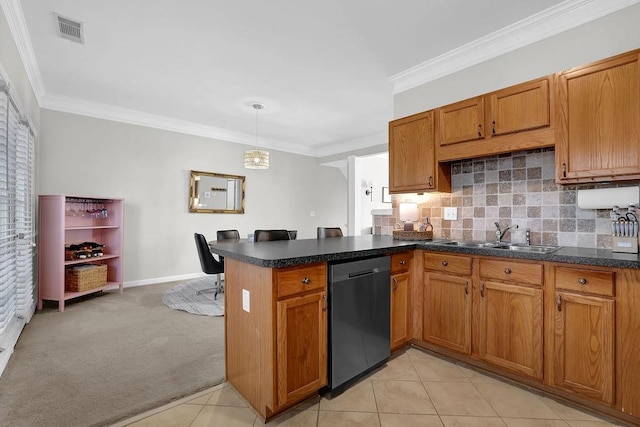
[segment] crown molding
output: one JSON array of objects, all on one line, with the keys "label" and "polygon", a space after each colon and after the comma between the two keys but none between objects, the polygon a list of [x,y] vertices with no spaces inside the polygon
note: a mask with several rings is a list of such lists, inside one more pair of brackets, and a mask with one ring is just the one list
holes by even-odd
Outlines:
[{"label": "crown molding", "polygon": [[33,90],[36,99],[39,105],[42,106],[42,99],[46,93],[45,88],[27,27],[23,12],[19,0],[0,0],[0,5],[6,17],[10,31],[12,35]]},{"label": "crown molding", "polygon": [[388,144],[388,136],[387,132],[382,132],[363,137],[341,142],[327,144],[319,146],[315,149],[314,154],[317,157],[324,157],[348,152],[350,151]]},{"label": "crown molding", "polygon": [[640,0],[568,0],[501,29],[488,35],[389,77],[393,87],[393,93],[397,94],[507,53],[628,7],[640,2]]},{"label": "crown molding", "polygon": [[[199,123],[182,120],[109,105],[60,96],[45,95],[41,102],[41,108],[101,119],[137,125],[230,142],[255,146],[255,135],[232,131]],[[322,157],[383,144],[387,145],[387,134],[384,132],[348,141],[315,147],[309,147],[302,145],[267,139],[260,139],[260,147],[313,157]]]},{"label": "crown molding", "polygon": [[[247,145],[255,146],[255,135],[232,131],[203,124],[114,106],[66,97],[46,95],[42,98],[41,108],[107,120],[154,128],[164,130]],[[312,148],[296,144],[267,139],[260,139],[260,147],[309,156],[314,156]]]}]

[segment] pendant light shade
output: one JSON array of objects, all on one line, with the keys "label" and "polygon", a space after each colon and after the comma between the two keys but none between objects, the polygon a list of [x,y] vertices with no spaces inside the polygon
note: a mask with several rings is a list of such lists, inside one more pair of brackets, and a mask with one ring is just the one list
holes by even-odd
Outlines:
[{"label": "pendant light shade", "polygon": [[244,153],[244,167],[250,169],[269,169],[269,152],[264,150],[259,150],[246,150]]},{"label": "pendant light shade", "polygon": [[264,150],[257,149],[258,143],[258,111],[264,108],[263,104],[256,103],[251,106],[256,110],[256,139],[255,143],[256,147],[255,149],[245,150],[244,155],[244,167],[250,169],[269,169],[269,152]]}]

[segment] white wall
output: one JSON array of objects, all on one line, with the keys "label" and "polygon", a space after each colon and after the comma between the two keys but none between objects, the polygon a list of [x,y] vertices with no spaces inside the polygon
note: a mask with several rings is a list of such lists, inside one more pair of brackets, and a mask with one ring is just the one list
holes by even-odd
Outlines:
[{"label": "white wall", "polygon": [[[370,230],[373,224],[373,218],[371,215],[371,209],[386,209],[391,207],[391,204],[382,202],[382,187],[388,187],[388,159],[382,158],[375,156],[371,156],[361,158],[360,174],[361,172],[360,187],[361,208],[360,211],[360,225],[362,230],[361,234],[371,234]],[[366,195],[365,191],[366,182],[373,181],[373,195]]]},{"label": "white wall", "polygon": [[394,100],[394,117],[399,118],[499,89],[622,53],[635,49],[640,48],[640,5],[636,5],[528,46],[434,81],[395,95]]},{"label": "white wall", "polygon": [[[216,230],[235,228],[244,236],[258,228],[277,228],[298,229],[298,238],[315,238],[317,226],[346,223],[347,199],[347,181],[338,168],[320,166],[315,158],[271,150],[271,167],[267,170],[243,169],[243,145],[43,109],[41,115],[41,139],[40,194],[64,194],[100,197],[121,197],[125,199],[124,281],[128,282],[198,273],[200,269],[193,237],[194,232],[201,232],[210,240],[214,240]],[[188,212],[189,170],[196,170],[246,176],[245,214],[209,214]]]}]

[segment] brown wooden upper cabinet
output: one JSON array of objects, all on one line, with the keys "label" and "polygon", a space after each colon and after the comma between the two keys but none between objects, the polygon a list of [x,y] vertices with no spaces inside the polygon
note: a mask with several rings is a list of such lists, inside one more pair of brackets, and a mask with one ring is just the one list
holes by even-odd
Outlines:
[{"label": "brown wooden upper cabinet", "polygon": [[389,122],[389,192],[393,193],[434,191],[451,192],[450,173],[450,166],[446,164],[439,165],[436,161],[435,152],[434,111],[429,111]]},{"label": "brown wooden upper cabinet", "polygon": [[556,154],[556,181],[563,184],[572,183],[629,180],[640,179],[640,51],[636,51],[565,71],[559,75],[558,96],[559,101]]},{"label": "brown wooden upper cabinet", "polygon": [[[437,110],[438,124],[436,155],[437,161],[449,161],[554,145],[554,135],[552,129],[552,105],[551,88],[553,84],[553,76],[548,76],[540,79],[524,83],[442,107]],[[526,136],[518,133],[531,130]]]}]

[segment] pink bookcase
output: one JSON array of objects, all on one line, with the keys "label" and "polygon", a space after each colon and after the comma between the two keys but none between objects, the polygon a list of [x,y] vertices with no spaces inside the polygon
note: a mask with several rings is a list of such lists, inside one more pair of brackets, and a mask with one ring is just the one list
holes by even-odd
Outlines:
[{"label": "pink bookcase", "polygon": [[[124,199],[60,195],[40,195],[39,199],[38,236],[38,309],[42,309],[43,300],[58,301],[59,311],[64,311],[65,301],[83,295],[117,287],[123,293],[123,213]],[[79,264],[107,264],[107,283],[103,286],[79,292],[65,291],[65,275],[66,267]],[[85,242],[95,242],[105,245],[102,256],[78,260],[65,260],[65,246]]]}]

